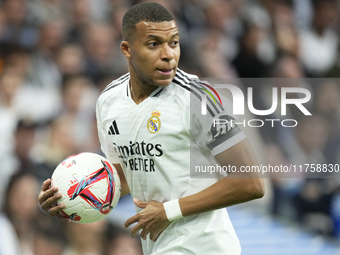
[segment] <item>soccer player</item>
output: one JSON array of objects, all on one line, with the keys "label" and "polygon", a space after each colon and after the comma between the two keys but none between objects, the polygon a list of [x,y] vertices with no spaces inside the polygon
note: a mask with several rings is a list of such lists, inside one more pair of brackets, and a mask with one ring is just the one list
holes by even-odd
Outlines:
[{"label": "soccer player", "polygon": [[[212,120],[218,118],[231,119],[220,103],[213,105],[208,99],[206,119],[196,114],[190,103],[201,105],[205,87],[192,75],[188,74],[177,68],[180,56],[179,37],[178,28],[171,14],[161,5],[154,3],[142,3],[134,6],[127,11],[123,19],[123,40],[121,44],[121,51],[127,59],[129,67],[129,73],[110,83],[102,92],[97,102],[96,110],[99,136],[103,152],[118,170],[122,185],[122,196],[131,192],[137,213],[123,224],[125,228],[135,224],[131,229],[131,237],[140,232],[144,254],[160,255],[173,254],[233,255],[240,254],[240,245],[225,208],[229,206],[262,197],[264,190],[262,179],[253,175],[238,177],[235,172],[226,176],[222,175],[211,178],[190,178],[190,157],[200,166],[218,165],[222,167],[230,165],[237,167],[257,165],[256,159],[249,143],[243,132],[236,126],[229,125],[217,130],[211,127]],[[64,205],[53,206],[59,197],[52,197],[58,188],[49,189],[50,180],[45,180],[39,198],[40,207],[51,215],[59,217],[57,213]]]}]

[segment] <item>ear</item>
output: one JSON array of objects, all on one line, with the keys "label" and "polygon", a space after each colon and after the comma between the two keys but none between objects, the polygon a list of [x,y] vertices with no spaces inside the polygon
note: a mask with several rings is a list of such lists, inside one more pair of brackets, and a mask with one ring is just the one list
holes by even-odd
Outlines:
[{"label": "ear", "polygon": [[131,50],[130,45],[128,41],[122,41],[120,47],[121,50],[124,55],[127,59],[130,59],[131,57]]}]

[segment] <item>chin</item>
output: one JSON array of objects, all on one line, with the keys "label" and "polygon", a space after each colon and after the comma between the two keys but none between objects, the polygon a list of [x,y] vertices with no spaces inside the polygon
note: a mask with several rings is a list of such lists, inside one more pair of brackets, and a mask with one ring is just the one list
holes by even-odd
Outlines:
[{"label": "chin", "polygon": [[171,84],[172,80],[173,79],[165,79],[163,80],[158,80],[154,82],[154,85],[160,87],[165,87]]}]

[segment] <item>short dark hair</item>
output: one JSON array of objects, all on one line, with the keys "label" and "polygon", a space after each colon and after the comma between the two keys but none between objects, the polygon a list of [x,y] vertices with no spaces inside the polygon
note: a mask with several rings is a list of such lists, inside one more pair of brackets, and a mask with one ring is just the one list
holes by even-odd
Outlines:
[{"label": "short dark hair", "polygon": [[151,22],[159,22],[170,21],[174,20],[174,19],[170,12],[163,6],[157,3],[151,2],[143,2],[145,3],[140,3],[133,6],[126,12],[123,18],[122,23],[122,28],[123,40],[132,40],[131,36],[133,35],[136,30],[136,24],[142,21]]}]

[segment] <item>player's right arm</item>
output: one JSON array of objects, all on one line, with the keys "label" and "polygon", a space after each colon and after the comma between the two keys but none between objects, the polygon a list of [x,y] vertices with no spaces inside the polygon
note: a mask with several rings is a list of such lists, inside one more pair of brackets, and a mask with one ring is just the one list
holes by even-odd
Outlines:
[{"label": "player's right arm", "polygon": [[130,192],[127,181],[126,180],[123,170],[120,164],[113,164],[113,165],[116,169],[118,173],[120,179],[121,187],[121,197],[128,194],[129,192],[130,194]]}]

